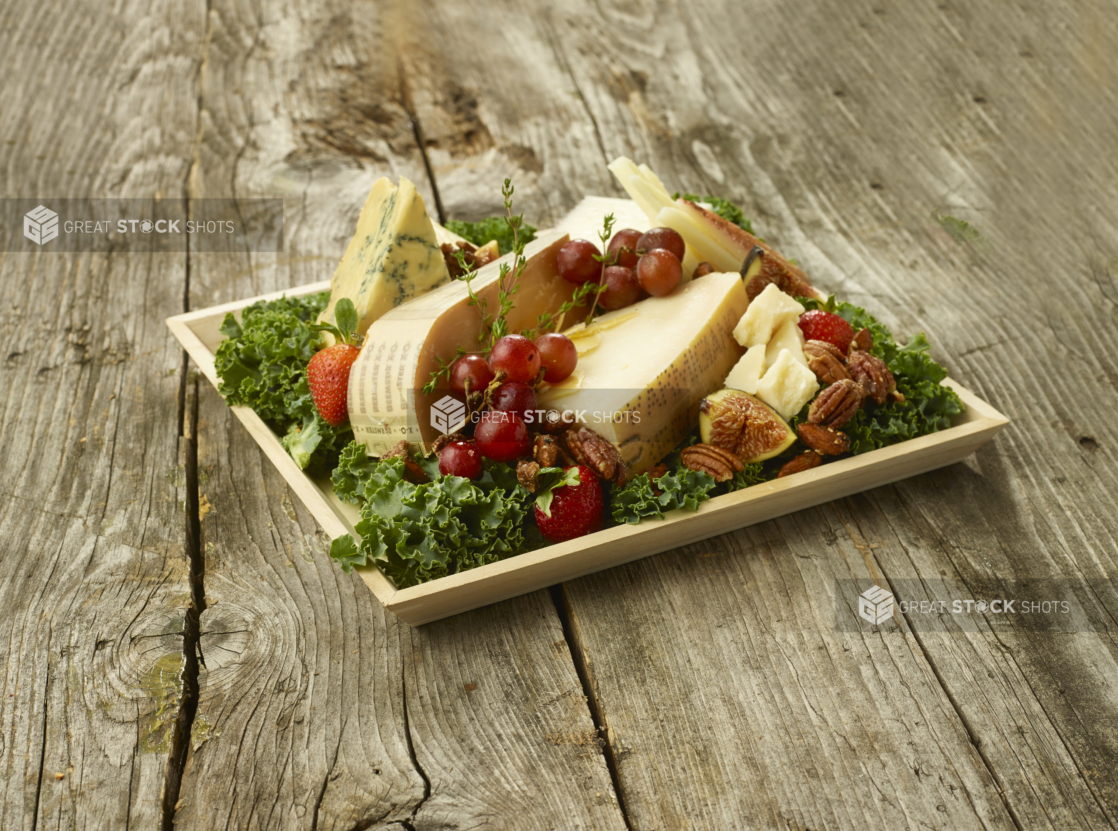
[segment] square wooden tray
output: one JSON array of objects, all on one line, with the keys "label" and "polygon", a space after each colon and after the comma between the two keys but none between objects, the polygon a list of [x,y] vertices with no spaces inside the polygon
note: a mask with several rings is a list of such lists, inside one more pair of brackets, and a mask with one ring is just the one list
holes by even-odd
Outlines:
[{"label": "square wooden tray", "polygon": [[[373,566],[358,570],[367,586],[384,606],[410,625],[419,625],[829,501],[957,462],[975,451],[1009,422],[1007,418],[950,378],[945,382],[959,394],[967,409],[949,429],[883,449],[832,462],[817,469],[707,500],[696,513],[677,511],[663,519],[610,528],[581,539],[558,544],[399,591]],[[351,532],[359,517],[356,507],[337,500],[329,481],[313,479],[300,470],[282,446],[280,440],[250,407],[235,406],[231,408],[294,491],[332,539]],[[224,338],[219,328],[227,312],[237,313],[254,302],[286,296],[301,296],[330,289],[326,281],[170,317],[166,324],[212,384],[218,386],[213,353]],[[625,200],[587,199],[605,207]]]}]

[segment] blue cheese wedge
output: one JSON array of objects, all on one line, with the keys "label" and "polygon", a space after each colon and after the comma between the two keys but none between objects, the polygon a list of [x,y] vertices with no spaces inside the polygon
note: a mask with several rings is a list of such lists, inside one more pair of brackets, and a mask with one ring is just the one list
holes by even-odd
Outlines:
[{"label": "blue cheese wedge", "polygon": [[398,187],[385,177],[375,183],[359,217],[356,231],[331,280],[330,302],[320,318],[321,322],[335,323],[334,310],[339,299],[350,298],[359,316],[358,335],[364,335],[372,323],[392,309],[449,281],[449,276],[433,225],[422,198],[412,182],[402,177]]}]

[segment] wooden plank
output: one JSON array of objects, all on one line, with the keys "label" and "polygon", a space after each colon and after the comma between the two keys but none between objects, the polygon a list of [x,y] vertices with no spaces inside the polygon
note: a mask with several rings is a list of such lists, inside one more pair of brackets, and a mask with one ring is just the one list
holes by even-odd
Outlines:
[{"label": "wooden plank", "polygon": [[[55,253],[49,244],[33,254],[0,254],[0,329],[5,345],[0,371],[0,436],[5,452],[0,474],[0,627],[4,672],[0,704],[0,827],[10,827],[159,828],[178,774],[171,752],[181,716],[184,622],[189,606],[186,505],[188,438],[180,433],[183,353],[161,320],[182,308],[186,275],[181,254]],[[85,2],[0,9],[0,66],[9,82],[0,89],[0,191],[6,196],[53,197],[180,196],[197,115],[194,97],[180,80],[196,72],[203,20],[196,3],[155,0],[143,12]]]},{"label": "wooden plank", "polygon": [[[203,615],[203,658],[194,744],[185,769],[177,828],[224,826],[347,828],[393,823],[419,827],[477,827],[514,812],[541,827],[623,828],[604,761],[554,606],[544,592],[482,612],[421,636],[408,630],[369,596],[356,575],[345,575],[327,558],[325,537],[215,393],[203,384],[199,439],[207,609]],[[210,118],[201,134],[195,195],[255,194],[279,184],[290,187],[284,255],[250,254],[240,257],[212,255],[192,261],[190,306],[197,308],[327,278],[341,255],[369,187],[378,175],[408,175],[435,206],[409,115],[401,103],[396,53],[398,19],[385,19],[379,6],[356,11],[336,1],[257,9],[235,1],[214,3],[201,99]]]},{"label": "wooden plank", "polygon": [[[1098,58],[1118,43],[1116,25],[1098,9],[1057,4],[1036,10],[856,2],[837,14],[804,15],[795,4],[687,3],[645,11],[568,4],[546,20],[611,156],[624,153],[654,165],[670,188],[717,192],[742,201],[767,240],[802,264],[819,285],[866,306],[900,332],[928,331],[953,374],[1015,420],[1002,439],[970,463],[868,495],[568,586],[569,599],[616,757],[623,794],[634,828],[668,823],[683,810],[694,824],[714,827],[735,814],[761,825],[855,826],[887,817],[906,824],[1005,824],[1007,813],[1021,827],[1113,825],[1118,807],[1109,772],[1118,760],[1110,735],[1084,726],[1112,721],[1117,711],[1115,651],[1106,634],[996,636],[989,631],[905,639],[908,655],[893,641],[835,638],[827,586],[839,568],[873,579],[1001,574],[1114,576],[1112,450],[1096,437],[1115,406],[1109,325],[1118,217],[1114,204],[1068,197],[1072,169],[1089,169],[1099,193],[1118,183],[1117,126],[1107,115],[1118,68]],[[918,775],[898,785],[899,764],[859,779],[855,768],[876,755],[899,763],[904,756],[945,779]],[[842,790],[829,798],[801,787],[805,771]],[[746,772],[748,754],[750,787],[743,798],[723,786]],[[617,51],[606,39],[619,30],[642,48]],[[1060,289],[1053,290],[1052,238],[1060,239]],[[1101,608],[1118,608],[1112,581],[1098,589]],[[716,708],[714,718],[698,718],[681,701]],[[709,725],[744,717],[745,731],[711,729]],[[657,635],[624,639],[638,621]],[[701,608],[709,614],[672,614],[669,634],[665,610]],[[704,660],[721,660],[722,673],[703,673]],[[710,572],[718,568],[734,588],[723,587]],[[988,674],[977,690],[976,665]]]}]

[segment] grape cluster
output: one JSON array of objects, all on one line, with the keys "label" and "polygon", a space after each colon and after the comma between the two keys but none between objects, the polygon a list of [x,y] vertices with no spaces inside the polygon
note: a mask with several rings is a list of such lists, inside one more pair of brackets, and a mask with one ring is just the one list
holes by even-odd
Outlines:
[{"label": "grape cluster", "polygon": [[608,311],[624,308],[647,296],[663,297],[672,293],[682,280],[682,262],[686,249],[683,238],[673,228],[661,227],[642,233],[633,229],[623,229],[616,232],[610,240],[604,257],[594,243],[581,239],[572,240],[561,248],[558,255],[558,269],[561,276],[568,281],[580,285],[591,280],[601,280],[602,289],[598,297],[598,305]]},{"label": "grape cluster", "polygon": [[472,440],[457,440],[444,445],[439,455],[439,470],[444,474],[474,479],[482,474],[482,458],[508,463],[530,455],[535,440],[529,428],[539,429],[543,422],[537,417],[539,411],[536,387],[540,381],[556,383],[569,377],[577,365],[577,352],[572,341],[563,334],[546,333],[533,340],[518,334],[505,335],[494,344],[488,359],[479,354],[462,355],[451,366],[449,375],[451,390],[469,401],[470,393],[482,393],[484,402],[474,425]]}]

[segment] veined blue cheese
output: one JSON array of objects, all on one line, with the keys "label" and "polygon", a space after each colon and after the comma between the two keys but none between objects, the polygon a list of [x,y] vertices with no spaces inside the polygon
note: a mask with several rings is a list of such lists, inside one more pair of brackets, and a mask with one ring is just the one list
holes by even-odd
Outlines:
[{"label": "veined blue cheese", "polygon": [[353,302],[359,317],[358,334],[363,336],[371,324],[387,312],[409,300],[449,281],[449,274],[424,202],[413,183],[401,176],[399,188],[386,178],[379,179],[374,185],[361,212],[355,233],[331,280],[330,302],[319,320],[334,323],[334,308],[343,296]]}]

